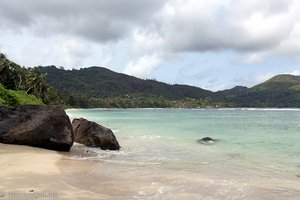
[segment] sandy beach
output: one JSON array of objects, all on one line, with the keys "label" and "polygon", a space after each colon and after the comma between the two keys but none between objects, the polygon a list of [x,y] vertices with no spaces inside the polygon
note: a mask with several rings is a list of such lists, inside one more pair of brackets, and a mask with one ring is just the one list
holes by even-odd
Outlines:
[{"label": "sandy beach", "polygon": [[[299,184],[296,180],[292,181],[286,180],[283,182],[276,178],[272,179],[264,179],[263,177],[246,181],[241,179],[231,178],[226,178],[219,176],[216,171],[216,176],[208,176],[202,173],[189,172],[185,170],[169,170],[156,164],[146,164],[121,162],[113,163],[108,160],[98,161],[97,155],[91,151],[86,151],[76,144],[74,148],[69,152],[64,153],[26,146],[0,144],[0,175],[1,179],[0,190],[0,199],[68,199],[138,199],[203,199],[212,200],[235,199],[243,199],[247,200],[256,199],[273,199],[280,200],[284,198],[293,200],[300,195],[298,188]],[[108,151],[103,154],[110,154]]]},{"label": "sandy beach", "polygon": [[61,172],[56,163],[64,156],[57,152],[43,149],[26,146],[0,144],[0,175],[1,179],[0,188],[0,199],[82,199],[102,199],[101,197],[89,192],[80,190],[70,187],[63,183],[60,176]]}]

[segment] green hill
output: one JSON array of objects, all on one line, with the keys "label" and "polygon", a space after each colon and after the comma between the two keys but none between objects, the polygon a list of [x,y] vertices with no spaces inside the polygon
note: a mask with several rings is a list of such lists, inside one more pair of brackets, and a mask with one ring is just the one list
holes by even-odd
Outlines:
[{"label": "green hill", "polygon": [[47,67],[40,67],[40,69],[43,73],[47,73],[46,81],[61,92],[67,94],[74,96],[75,98],[82,97],[88,97],[90,100],[110,98],[120,98],[124,100],[130,98],[132,99],[143,98],[143,101],[152,98],[153,101],[160,98],[169,101],[174,101],[189,98],[198,100],[207,98],[216,100],[221,98],[218,95],[210,91],[195,87],[186,85],[172,85],[152,80],[143,80],[135,77],[120,73],[117,73],[102,67],[95,67],[85,68],[78,70],[69,70],[59,69],[54,66],[49,66]]},{"label": "green hill", "polygon": [[293,90],[293,91],[298,90],[296,89],[300,87],[300,76],[296,76],[286,74],[282,75],[278,75],[270,79],[263,83],[253,87],[252,90],[254,91],[261,92],[270,90],[280,92],[288,91]]},{"label": "green hill", "polygon": [[179,100],[187,97],[200,99],[198,98],[212,97],[216,95],[212,92],[200,88],[184,85],[171,85],[153,80],[143,80],[135,77],[120,73],[117,73],[102,67],[95,67],[85,68],[78,70],[67,70],[59,69],[53,66],[47,67],[40,67],[40,69],[43,73],[47,73],[46,79],[49,84],[61,91],[70,93],[76,95],[85,95],[91,97],[109,97],[134,95],[157,96],[162,96],[171,100]]},{"label": "green hill", "polygon": [[278,75],[260,84],[250,88],[244,88],[237,92],[234,90],[229,90],[220,92],[219,94],[224,95],[227,102],[230,102],[236,106],[243,107],[300,107],[300,76],[296,76],[290,75],[284,74],[286,75]]},{"label": "green hill", "polygon": [[154,80],[145,80],[141,79],[121,73],[117,73],[102,67],[95,67],[83,68],[79,70],[66,70],[54,66],[27,68],[21,66],[6,58],[4,54],[0,53],[0,104],[17,106],[23,104],[59,104],[74,107],[116,107],[120,108],[147,107],[183,107],[187,108],[212,107],[300,107],[300,76],[296,76],[285,74],[276,76],[262,83],[250,88],[238,86],[231,89],[217,92],[213,92],[196,87],[176,84],[172,85]]},{"label": "green hill", "polygon": [[80,107],[199,107],[214,106],[218,105],[222,107],[300,107],[300,77],[291,75],[278,75],[265,82],[250,88],[238,86],[231,89],[217,92],[213,92],[192,86],[184,85],[173,85],[160,82],[153,80],[144,80],[121,73],[117,73],[102,67],[95,67],[85,68],[78,70],[69,70],[59,69],[54,66],[40,67],[41,72],[47,73],[46,80],[48,83],[61,92],[69,105]]}]

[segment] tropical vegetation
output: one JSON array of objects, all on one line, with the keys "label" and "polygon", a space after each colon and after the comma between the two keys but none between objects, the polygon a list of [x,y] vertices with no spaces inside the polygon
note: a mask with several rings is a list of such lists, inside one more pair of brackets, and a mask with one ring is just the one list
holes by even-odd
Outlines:
[{"label": "tropical vegetation", "polygon": [[137,107],[159,107],[192,108],[219,107],[300,107],[300,77],[291,75],[279,75],[272,78],[263,83],[250,88],[238,86],[228,90],[213,92],[199,88],[186,85],[172,85],[153,80],[144,80],[131,76],[111,71],[105,68],[99,67],[84,68],[77,70],[66,70],[52,66],[39,68],[43,73],[47,73],[46,80],[52,86],[63,93],[68,105],[79,107],[122,107],[126,108]]},{"label": "tropical vegetation", "polygon": [[13,107],[17,107],[21,105],[33,104],[36,105],[45,105],[41,99],[36,97],[36,96],[30,94],[26,94],[26,92],[24,91],[9,90],[5,89],[3,85],[1,83],[0,85],[0,105],[5,105]]},{"label": "tropical vegetation", "polygon": [[168,84],[154,80],[145,80],[112,71],[102,67],[96,67],[84,68],[77,70],[66,70],[62,67],[58,68],[54,66],[26,68],[19,65],[7,59],[4,54],[0,54],[0,104],[15,106],[26,104],[59,104],[68,107],[90,108],[92,107],[115,108],[139,108],[143,107],[160,108],[196,108],[219,107],[300,107],[300,76],[286,75],[278,75],[265,82],[250,88],[238,86],[231,89],[217,92],[213,92],[196,87],[185,85],[174,85]]},{"label": "tropical vegetation", "polygon": [[16,107],[17,106],[25,104],[37,104],[41,105],[50,104],[62,104],[63,102],[60,97],[57,91],[46,82],[45,78],[46,74],[42,73],[38,67],[30,68],[21,67],[21,66],[7,59],[4,54],[0,53],[0,104],[2,104]]}]

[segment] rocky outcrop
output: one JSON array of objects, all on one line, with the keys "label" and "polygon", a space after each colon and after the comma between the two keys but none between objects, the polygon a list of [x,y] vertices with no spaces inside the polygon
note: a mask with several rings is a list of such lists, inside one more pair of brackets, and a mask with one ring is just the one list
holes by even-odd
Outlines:
[{"label": "rocky outcrop", "polygon": [[202,144],[213,144],[217,141],[214,139],[209,137],[205,137],[196,141],[199,143]]},{"label": "rocky outcrop", "polygon": [[22,106],[17,109],[9,108],[4,106],[0,106],[0,143],[26,145],[54,150],[63,151],[69,151],[73,144],[74,138],[72,126],[70,121],[63,108],[56,106],[47,107],[32,105],[25,105],[27,106]]},{"label": "rocky outcrop", "polygon": [[75,119],[72,121],[73,131],[74,129],[75,142],[86,145],[86,146],[95,147],[99,147],[103,150],[119,150],[120,146],[115,136],[111,130],[98,124],[94,122],[89,121],[83,118],[79,118],[81,119]]}]

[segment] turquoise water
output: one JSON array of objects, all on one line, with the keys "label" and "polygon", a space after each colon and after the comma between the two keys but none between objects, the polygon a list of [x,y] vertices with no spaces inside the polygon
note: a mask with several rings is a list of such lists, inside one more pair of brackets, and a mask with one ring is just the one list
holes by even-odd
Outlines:
[{"label": "turquoise water", "polygon": [[[114,152],[97,150],[77,145],[73,147],[73,154],[66,156],[66,160],[83,163],[89,163],[89,167],[102,169],[108,166],[110,171],[106,171],[105,177],[118,179],[114,184],[131,184],[136,186],[119,192],[105,194],[111,198],[123,197],[129,199],[178,199],[182,198],[191,199],[219,199],[300,199],[300,123],[300,109],[222,109],[190,110],[180,109],[83,109],[81,110],[67,110],[67,114],[72,118],[82,117],[96,122],[112,129],[122,147],[120,151]],[[218,140],[215,144],[208,145],[198,144],[197,140],[207,136]],[[103,194],[103,190],[89,188],[83,188],[96,193]],[[95,172],[91,177],[98,175],[105,180],[103,173]],[[70,185],[69,175],[66,171],[66,181]],[[132,176],[137,177],[132,183],[128,179]],[[88,149],[92,154],[80,154]],[[72,171],[72,164],[68,163],[68,170]],[[77,187],[82,187],[83,183],[78,183]],[[121,169],[126,169],[130,172],[125,173]],[[84,178],[88,179],[87,173]]]}]

